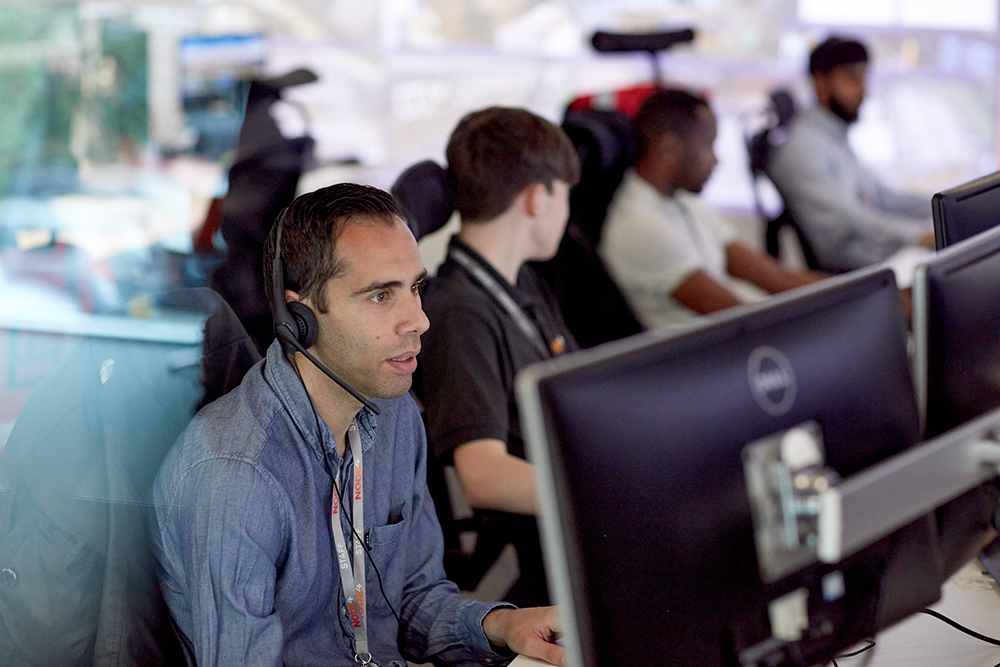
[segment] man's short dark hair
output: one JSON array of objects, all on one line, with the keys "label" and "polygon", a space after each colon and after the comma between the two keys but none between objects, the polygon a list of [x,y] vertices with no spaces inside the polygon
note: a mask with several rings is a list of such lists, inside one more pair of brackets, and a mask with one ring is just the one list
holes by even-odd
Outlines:
[{"label": "man's short dark hair", "polygon": [[492,220],[506,211],[521,192],[532,184],[541,183],[551,192],[554,179],[572,186],[580,180],[580,168],[578,156],[570,140],[562,130],[548,121],[523,109],[493,107],[466,115],[453,131],[446,150],[449,180],[454,196],[454,203],[464,222],[480,222]]},{"label": "man's short dark hair", "polygon": [[688,136],[693,130],[697,121],[697,110],[702,107],[709,108],[708,102],[704,98],[680,89],[660,89],[649,95],[640,107],[634,122],[635,132],[639,142],[640,155],[650,148],[655,141],[664,134],[670,133],[682,137]]},{"label": "man's short dark hair", "polygon": [[867,63],[869,58],[866,46],[855,40],[832,36],[815,47],[811,53],[809,61],[809,73],[812,75],[829,73],[838,66],[859,63]]},{"label": "man's short dark hair", "polygon": [[264,251],[264,274],[266,295],[270,302],[273,287],[271,274],[277,231],[281,227],[280,253],[283,266],[285,288],[298,292],[304,298],[308,298],[319,312],[326,312],[325,289],[329,280],[339,275],[343,269],[343,261],[336,254],[336,241],[350,222],[373,222],[391,225],[402,219],[400,207],[392,195],[375,187],[350,183],[343,183],[322,188],[299,196],[279,214],[269,234]]}]

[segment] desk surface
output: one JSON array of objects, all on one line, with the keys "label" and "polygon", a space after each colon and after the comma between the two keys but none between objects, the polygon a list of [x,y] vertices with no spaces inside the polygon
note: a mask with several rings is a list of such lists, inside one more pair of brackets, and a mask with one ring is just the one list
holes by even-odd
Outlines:
[{"label": "desk surface", "polygon": [[[890,667],[996,667],[1000,661],[1000,648],[973,638],[926,614],[915,614],[877,636],[874,652],[865,663],[866,653],[850,658],[837,658],[841,666]],[[945,584],[943,591],[943,598],[931,608],[978,633],[1000,639],[1000,592],[991,578],[981,573],[976,562],[967,565]],[[519,656],[511,663],[511,667],[539,667],[547,663]]]}]

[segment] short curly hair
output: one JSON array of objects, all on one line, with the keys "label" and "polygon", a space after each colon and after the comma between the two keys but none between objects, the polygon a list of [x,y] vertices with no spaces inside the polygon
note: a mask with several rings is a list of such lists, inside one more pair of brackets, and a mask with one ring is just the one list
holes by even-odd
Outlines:
[{"label": "short curly hair", "polygon": [[634,127],[641,155],[651,148],[660,136],[669,133],[686,138],[695,128],[697,121],[697,110],[702,107],[710,108],[706,99],[683,89],[659,89],[648,96],[641,106],[634,121]]}]

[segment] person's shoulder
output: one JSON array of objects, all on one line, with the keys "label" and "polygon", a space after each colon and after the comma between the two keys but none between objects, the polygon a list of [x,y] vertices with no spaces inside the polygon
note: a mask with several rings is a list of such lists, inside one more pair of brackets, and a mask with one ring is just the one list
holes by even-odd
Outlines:
[{"label": "person's shoulder", "polygon": [[466,327],[488,324],[494,321],[500,316],[497,306],[492,298],[468,276],[464,270],[449,261],[444,264],[438,274],[429,281],[428,287],[422,298],[423,308],[431,324],[431,328],[426,335],[428,340],[445,333],[462,332]]},{"label": "person's shoulder", "polygon": [[803,139],[831,134],[833,124],[829,118],[830,114],[825,108],[814,106],[795,115],[787,125],[785,132],[785,139],[778,148],[791,142],[793,145]]},{"label": "person's shoulder", "polygon": [[662,233],[664,227],[663,222],[669,218],[666,198],[651,184],[634,172],[630,171],[617,191],[608,212],[602,235],[601,245],[612,240],[629,245],[643,242],[652,233]]},{"label": "person's shoulder", "polygon": [[209,404],[197,413],[178,438],[163,467],[188,468],[210,459],[224,459],[252,461],[257,457],[267,436],[265,424],[273,418],[273,409],[255,393],[255,385],[264,381],[260,376],[261,368],[259,364],[251,369],[242,383],[227,394]]},{"label": "person's shoulder", "polygon": [[656,200],[659,195],[655,188],[630,168],[625,174],[620,185],[616,189],[609,207],[609,217],[617,212],[624,210]]},{"label": "person's shoulder", "polygon": [[438,269],[436,274],[428,279],[426,288],[422,298],[424,310],[429,313],[438,310],[446,310],[455,305],[459,305],[468,303],[477,304],[486,302],[483,291],[476,286],[466,272],[454,260],[446,259]]}]

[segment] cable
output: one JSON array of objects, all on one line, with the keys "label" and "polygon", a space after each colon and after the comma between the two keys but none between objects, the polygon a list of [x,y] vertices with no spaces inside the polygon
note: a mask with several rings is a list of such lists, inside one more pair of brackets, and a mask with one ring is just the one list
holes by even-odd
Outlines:
[{"label": "cable", "polygon": [[864,639],[869,643],[861,648],[855,651],[847,653],[840,654],[835,657],[839,658],[843,658],[854,657],[861,654],[866,652],[874,648],[876,644],[873,639]]},{"label": "cable", "polygon": [[924,609],[919,612],[932,616],[945,623],[962,632],[979,640],[996,646],[1000,646],[1000,640],[981,634],[964,626],[949,618],[931,609]]},{"label": "cable", "polygon": [[837,660],[838,658],[842,659],[845,658],[854,657],[869,651],[873,649],[876,644],[874,639],[868,638],[863,641],[869,642],[865,646],[855,651],[847,653],[839,654],[830,660],[832,667],[839,667]]},{"label": "cable", "polygon": [[403,624],[400,617],[394,608],[384,588],[380,572],[372,557],[368,546],[355,529],[353,518],[344,502],[344,489],[340,489],[338,482],[329,464],[323,432],[316,407],[310,395],[294,359],[291,364],[305,391],[313,411],[321,446],[321,451],[324,464],[332,483],[333,491],[338,493],[340,505],[343,509],[354,537],[362,547],[375,572],[383,598],[401,628]]}]

